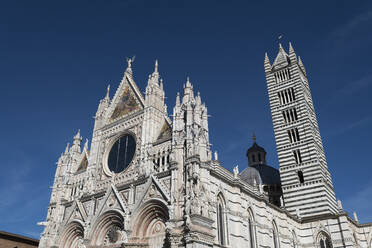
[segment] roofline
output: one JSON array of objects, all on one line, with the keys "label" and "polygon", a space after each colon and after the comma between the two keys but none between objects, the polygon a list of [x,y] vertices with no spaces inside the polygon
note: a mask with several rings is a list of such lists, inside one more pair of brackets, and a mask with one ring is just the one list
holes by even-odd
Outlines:
[{"label": "roofline", "polygon": [[3,238],[8,240],[17,241],[21,240],[24,241],[29,244],[34,245],[38,245],[40,240],[32,238],[28,237],[18,234],[10,233],[5,231],[1,231],[0,229],[0,238]]}]

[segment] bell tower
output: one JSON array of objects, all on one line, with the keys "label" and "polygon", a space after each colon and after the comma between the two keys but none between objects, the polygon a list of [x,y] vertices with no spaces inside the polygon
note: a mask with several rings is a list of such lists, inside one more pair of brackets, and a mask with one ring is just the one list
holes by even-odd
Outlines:
[{"label": "bell tower", "polygon": [[264,65],[273,124],[279,163],[281,180],[285,206],[292,214],[296,214],[300,217],[305,217],[338,212],[333,186],[330,173],[327,164],[313,104],[307,76],[304,66],[300,58],[296,54],[290,42],[289,47],[289,54],[287,54],[280,43],[278,53],[272,65],[266,53],[265,58]]}]

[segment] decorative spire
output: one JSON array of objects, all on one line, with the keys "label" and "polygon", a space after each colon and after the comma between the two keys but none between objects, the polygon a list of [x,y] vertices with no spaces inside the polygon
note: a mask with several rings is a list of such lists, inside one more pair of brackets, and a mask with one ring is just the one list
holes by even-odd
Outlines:
[{"label": "decorative spire", "polygon": [[265,52],[264,67],[266,73],[267,73],[271,70],[271,66],[269,58],[267,52]]},{"label": "decorative spire", "polygon": [[67,154],[69,152],[69,148],[70,144],[68,142],[65,149],[65,153],[63,154]]},{"label": "decorative spire", "polygon": [[305,75],[306,77],[306,70],[304,66],[300,56],[298,58],[298,64],[301,69]]},{"label": "decorative spire", "polygon": [[280,42],[279,44],[279,50],[277,55],[273,63],[273,67],[279,66],[282,67],[287,66],[289,63],[289,59],[288,55],[285,51]]},{"label": "decorative spire", "polygon": [[157,73],[158,73],[158,61],[156,58],[155,63],[155,67],[154,72]]},{"label": "decorative spire", "polygon": [[189,76],[187,76],[186,87],[191,87],[190,79]]},{"label": "decorative spire", "polygon": [[354,210],[353,214],[354,220],[357,222],[359,222],[358,219],[356,212]]},{"label": "decorative spire", "polygon": [[201,105],[201,98],[199,90],[197,93],[196,101],[198,105]]},{"label": "decorative spire", "polygon": [[284,50],[281,43],[279,43],[279,51],[283,51]]},{"label": "decorative spire", "polygon": [[289,44],[289,54],[294,53],[295,53],[295,52],[291,43],[290,41]]},{"label": "decorative spire", "polygon": [[292,64],[297,63],[297,57],[294,50],[292,45],[290,41],[289,43],[289,57]]},{"label": "decorative spire", "polygon": [[256,143],[256,136],[254,132],[253,131],[253,135],[252,138],[254,143]]},{"label": "decorative spire", "polygon": [[88,139],[86,139],[86,142],[85,142],[83,150],[87,152],[88,150]]},{"label": "decorative spire", "polygon": [[176,101],[176,106],[179,106],[180,104],[180,94],[181,93],[177,92]]},{"label": "decorative spire", "polygon": [[79,128],[78,131],[76,135],[74,137],[74,142],[76,140],[80,140],[81,142],[82,137],[81,139],[80,130]]},{"label": "decorative spire", "polygon": [[109,94],[110,96],[110,85],[107,86],[107,90],[106,94],[105,99],[108,99],[109,101],[110,97]]}]

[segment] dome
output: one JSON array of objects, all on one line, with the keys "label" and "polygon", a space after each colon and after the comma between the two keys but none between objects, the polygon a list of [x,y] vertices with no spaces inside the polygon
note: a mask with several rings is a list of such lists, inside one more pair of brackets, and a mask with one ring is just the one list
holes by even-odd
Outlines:
[{"label": "dome", "polygon": [[250,166],[242,171],[239,175],[240,175],[241,179],[249,184],[254,185],[256,180],[256,184],[269,184],[267,185],[276,184],[281,184],[280,176],[278,170],[272,167],[267,165],[262,164],[260,165],[256,165]]}]

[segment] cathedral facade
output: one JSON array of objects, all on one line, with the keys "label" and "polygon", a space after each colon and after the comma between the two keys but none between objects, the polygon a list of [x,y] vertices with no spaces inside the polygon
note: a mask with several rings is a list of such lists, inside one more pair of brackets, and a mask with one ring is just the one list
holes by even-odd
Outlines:
[{"label": "cathedral facade", "polygon": [[45,225],[39,247],[78,248],[89,247],[174,248],[178,247],[197,248],[207,247],[256,248],[318,247],[323,248],[350,247],[372,247],[372,223],[360,224],[355,216],[351,219],[336,199],[323,148],[304,65],[290,43],[288,54],[280,44],[278,53],[272,65],[266,53],[264,64],[280,170],[275,169],[266,163],[266,151],[258,145],[254,136],[252,147],[247,152],[248,167],[240,172],[237,166],[231,173],[219,162],[217,152],[210,149],[207,106],[203,102],[199,92],[195,93],[189,78],[184,85],[182,95],[177,94],[171,121],[164,101],[165,95],[156,60],[154,72],[149,76],[144,96],[134,81],[132,69],[132,60],[128,58],[128,65],[121,82],[111,100],[109,90],[98,106],[90,147],[87,139],[84,145],[79,131],[74,137],[72,146],[68,145],[58,161],[46,221],[39,224]]}]

